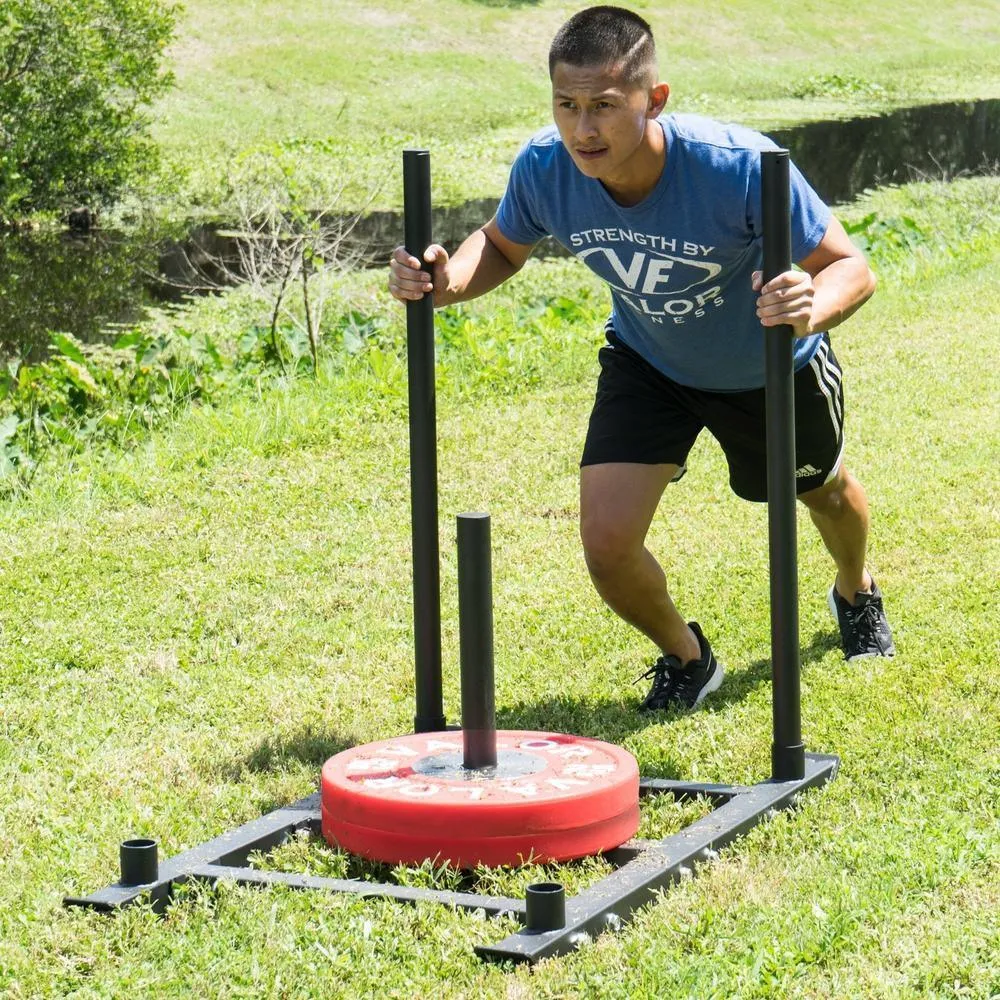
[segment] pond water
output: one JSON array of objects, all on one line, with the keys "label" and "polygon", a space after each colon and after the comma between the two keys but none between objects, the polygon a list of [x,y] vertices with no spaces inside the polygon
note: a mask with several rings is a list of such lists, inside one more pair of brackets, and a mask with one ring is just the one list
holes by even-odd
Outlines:
[{"label": "pond water", "polygon": [[[227,243],[216,228],[198,226],[182,241],[139,239],[101,231],[93,234],[9,234],[0,236],[0,355],[42,356],[51,330],[67,331],[86,341],[114,338],[114,326],[136,321],[150,305],[181,301],[185,285],[203,286],[211,257],[226,251]],[[919,179],[990,173],[1000,171],[1000,99],[902,109],[880,117],[809,123],[768,133],[791,152],[792,157],[824,199],[834,203],[848,201],[867,189]],[[482,199],[434,212],[434,238],[451,247],[493,214],[496,199]],[[358,230],[374,261],[381,263],[402,235],[400,213],[380,212],[369,215]],[[551,245],[540,249],[545,253],[562,253],[561,248]]]}]

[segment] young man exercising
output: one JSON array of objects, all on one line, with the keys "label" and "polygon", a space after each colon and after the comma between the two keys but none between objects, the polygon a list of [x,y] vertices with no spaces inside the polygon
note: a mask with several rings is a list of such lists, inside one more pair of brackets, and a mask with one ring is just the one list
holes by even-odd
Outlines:
[{"label": "young man exercising", "polygon": [[540,239],[550,234],[611,285],[612,309],[599,359],[601,370],[581,463],[581,536],[589,573],[600,596],[615,612],[650,638],[661,650],[642,709],[692,708],[721,684],[723,672],[697,622],[686,622],[670,599],[663,570],[644,543],[665,488],[684,474],[689,450],[704,427],[718,440],[728,459],[731,489],[746,500],[766,501],[764,328],[788,323],[794,327],[797,490],[837,567],[828,598],[848,660],[895,653],[880,593],[865,565],[869,515],[865,490],[844,465],[842,373],[826,334],[870,298],[876,285],[865,259],[799,172],[792,166],[792,253],[799,266],[761,286],[760,150],[774,145],[756,132],[690,115],[663,115],[670,88],[659,80],[652,32],[644,19],[622,8],[598,5],[575,14],[557,33],[549,53],[555,125],[537,134],[519,151],[496,216],[466,239],[451,258],[438,244],[426,249],[424,265],[400,246],[391,254],[389,290],[401,302],[432,294],[437,307],[483,295],[519,271]]}]

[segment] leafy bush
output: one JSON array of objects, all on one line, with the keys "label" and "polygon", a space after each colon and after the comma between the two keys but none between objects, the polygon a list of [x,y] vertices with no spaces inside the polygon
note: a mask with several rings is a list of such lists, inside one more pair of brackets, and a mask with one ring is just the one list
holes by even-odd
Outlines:
[{"label": "leafy bush", "polygon": [[0,222],[9,223],[38,212],[62,212],[82,205],[94,210],[112,202],[129,183],[149,172],[157,162],[156,149],[147,135],[145,109],[170,86],[171,77],[161,69],[161,56],[172,36],[177,8],[161,0],[4,0],[0,7]]},{"label": "leafy bush", "polygon": [[869,256],[885,258],[892,258],[900,254],[910,252],[929,243],[929,237],[913,218],[906,216],[883,218],[876,212],[870,212],[857,222],[845,222],[845,229],[853,242]]},{"label": "leafy bush", "polygon": [[[195,320],[190,329],[176,316],[154,330],[150,324],[125,333],[112,345],[84,344],[69,334],[54,334],[49,358],[33,365],[13,360],[0,370],[0,492],[30,483],[45,456],[71,453],[95,446],[129,447],[191,403],[213,403],[271,380],[315,374],[315,357],[302,325],[287,322],[276,326],[238,317],[236,308],[226,312],[222,327]],[[572,296],[542,294],[527,282],[514,308],[499,310],[458,305],[437,313],[438,383],[459,394],[488,391],[507,396],[547,378],[577,378],[579,373],[566,359],[569,341],[600,335],[605,304],[581,288]],[[406,347],[402,310],[364,312],[343,302],[339,313],[323,324],[322,351],[347,382],[363,383],[395,407],[406,399]]]},{"label": "leafy bush", "polygon": [[887,96],[886,88],[879,84],[859,77],[847,74],[821,74],[812,76],[792,86],[790,93],[794,98],[883,98]]},{"label": "leafy bush", "polygon": [[192,334],[179,326],[161,333],[138,330],[123,335],[114,346],[83,344],[67,333],[53,337],[54,354],[41,364],[10,363],[0,373],[0,484],[30,480],[41,456],[54,445],[78,450],[92,443],[128,443],[182,406],[194,400],[210,401],[231,385],[234,378],[231,365],[208,334]]}]

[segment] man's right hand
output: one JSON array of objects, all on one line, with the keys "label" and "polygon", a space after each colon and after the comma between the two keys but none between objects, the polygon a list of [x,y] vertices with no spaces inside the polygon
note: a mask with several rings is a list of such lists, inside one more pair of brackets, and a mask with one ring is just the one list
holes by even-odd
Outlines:
[{"label": "man's right hand", "polygon": [[426,293],[443,291],[447,286],[446,270],[449,258],[448,254],[442,246],[433,243],[425,250],[424,259],[428,267],[422,268],[420,261],[401,246],[394,249],[390,258],[388,288],[393,297],[402,302],[420,300]]}]

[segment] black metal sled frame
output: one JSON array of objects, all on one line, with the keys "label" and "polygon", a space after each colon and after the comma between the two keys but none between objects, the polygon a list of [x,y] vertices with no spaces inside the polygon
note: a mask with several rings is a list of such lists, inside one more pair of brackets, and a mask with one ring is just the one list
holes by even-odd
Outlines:
[{"label": "black metal sled frame", "polygon": [[[696,874],[698,865],[713,860],[718,852],[779,811],[794,806],[804,790],[821,786],[835,777],[839,761],[834,755],[806,754],[804,777],[785,781],[770,780],[748,786],[701,783],[648,778],[640,779],[641,796],[669,794],[678,799],[707,798],[715,804],[714,810],[679,832],[660,840],[632,840],[606,855],[616,870],[566,901],[566,919],[563,927],[546,931],[529,931],[524,927],[495,944],[478,946],[475,951],[486,960],[534,963],[541,959],[566,954],[604,931],[620,929],[637,909],[654,901],[657,893],[675,882]],[[250,853],[273,850],[305,829],[318,836],[320,829],[319,793],[288,805],[160,863],[157,881],[138,886],[115,883],[88,896],[65,898],[65,905],[91,908],[110,913],[137,902],[150,901],[160,911],[169,903],[173,886],[196,880],[213,884],[221,879],[256,887],[275,885],[348,894],[367,899],[382,898],[404,903],[435,902],[455,909],[484,911],[488,916],[511,916],[525,923],[526,900],[458,891],[434,890],[359,880],[329,878],[248,867]]]}]

